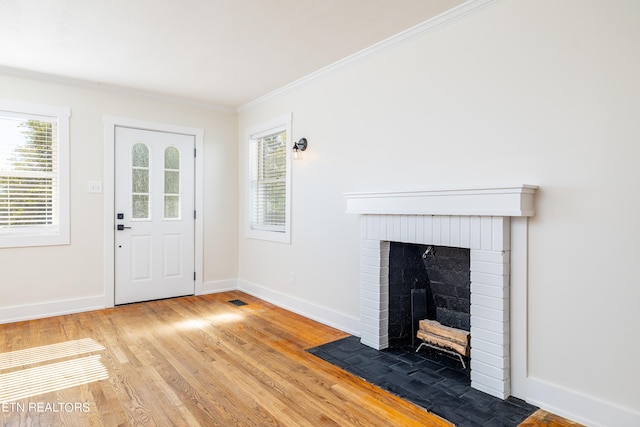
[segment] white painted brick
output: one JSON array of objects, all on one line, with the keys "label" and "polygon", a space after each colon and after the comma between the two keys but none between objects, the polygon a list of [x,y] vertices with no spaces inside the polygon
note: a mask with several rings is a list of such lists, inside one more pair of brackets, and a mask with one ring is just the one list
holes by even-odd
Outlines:
[{"label": "white painted brick", "polygon": [[[495,275],[483,273],[476,272],[472,270],[471,273],[471,286],[473,286],[474,282],[492,286],[505,287],[508,285],[508,277],[505,275]],[[473,293],[473,287],[472,291]]]},{"label": "white painted brick", "polygon": [[471,259],[473,260],[485,262],[504,263],[509,264],[509,252],[505,251],[471,250],[470,253]]},{"label": "white painted brick", "polygon": [[492,237],[492,246],[493,250],[507,250],[510,246],[510,219],[507,217],[492,217],[493,224],[492,225],[493,230]]},{"label": "white painted brick", "polygon": [[415,237],[415,243],[420,244],[424,244],[426,243],[424,239],[424,225],[425,221],[423,216],[415,216],[416,229],[415,232],[416,236]]},{"label": "white painted brick", "polygon": [[481,217],[481,243],[480,248],[484,250],[492,250],[492,241],[493,243],[492,228],[493,223],[492,221],[492,217]]},{"label": "white painted brick", "polygon": [[497,333],[502,333],[506,330],[506,326],[504,322],[495,321],[475,316],[471,316],[471,328],[475,328],[474,327]]},{"label": "white painted brick", "polygon": [[472,327],[470,332],[472,337],[485,341],[499,345],[504,347],[509,345],[509,335],[505,333],[498,333],[477,328]]},{"label": "white painted brick", "polygon": [[380,239],[380,223],[381,217],[378,215],[373,215],[370,220],[371,224],[370,231],[370,236],[369,236],[371,239],[379,241]]},{"label": "white painted brick", "polygon": [[471,374],[472,387],[473,383],[477,383],[496,391],[496,392],[500,394],[504,394],[509,387],[508,380],[498,380],[482,374],[477,372],[472,371]]},{"label": "white painted brick", "polygon": [[371,285],[377,285],[377,289],[381,292],[388,292],[389,277],[388,274],[376,274],[370,275],[372,274],[361,273],[360,278],[362,285],[367,284],[367,289],[376,289],[376,287],[371,288]]},{"label": "white painted brick", "polygon": [[399,215],[394,215],[392,216],[393,220],[393,234],[389,234],[389,240],[394,241],[401,241],[401,236],[402,232],[401,227],[401,216]]},{"label": "white painted brick", "polygon": [[471,236],[470,249],[481,249],[481,217],[475,216],[470,218],[471,232]]},{"label": "white painted brick", "polygon": [[380,248],[362,248],[361,252],[361,256],[364,257],[376,258],[380,259]]},{"label": "white painted brick", "polygon": [[380,314],[380,308],[378,307],[370,307],[362,305],[360,307],[360,313],[361,319],[364,317],[377,319]]},{"label": "white painted brick", "polygon": [[492,309],[471,304],[471,316],[494,321],[499,322],[506,323],[509,319],[509,314],[507,311],[506,313],[499,310]]},{"label": "white painted brick", "polygon": [[450,245],[453,247],[460,247],[461,236],[460,233],[460,217],[456,216],[450,217]]},{"label": "white painted brick", "polygon": [[471,258],[471,271],[480,273],[484,273],[498,275],[505,275],[509,273],[509,264],[499,263],[493,262],[481,261]]},{"label": "white painted brick", "polygon": [[369,346],[377,350],[381,350],[382,349],[387,348],[388,344],[387,340],[382,339],[376,335],[364,332],[361,332],[361,343]]},{"label": "white painted brick", "polygon": [[433,216],[432,219],[433,226],[432,227],[433,234],[432,235],[432,243],[436,245],[440,245],[442,240],[441,231],[442,233],[441,224],[442,220],[442,216]]},{"label": "white painted brick", "polygon": [[400,215],[400,241],[403,242],[408,242],[408,216],[404,215]]},{"label": "white painted brick", "polygon": [[373,217],[369,215],[367,215],[365,219],[365,228],[366,238],[371,239],[373,239]]},{"label": "white painted brick", "polygon": [[374,319],[362,317],[361,322],[362,331],[374,334],[378,334],[382,331],[388,331],[388,323],[387,319]]},{"label": "white painted brick", "polygon": [[378,215],[379,221],[379,229],[377,233],[377,238],[383,241],[385,237],[387,233],[386,234],[387,226],[387,215],[380,215],[379,217]]},{"label": "white painted brick", "polygon": [[440,230],[440,244],[446,246],[451,246],[451,233],[450,224],[451,216],[441,216]]},{"label": "white painted brick", "polygon": [[388,303],[388,292],[380,292],[380,288],[373,291],[368,289],[363,288],[363,284],[361,283],[360,289],[361,299],[368,301],[372,301],[376,303],[379,303],[387,301]]},{"label": "white painted brick", "polygon": [[385,266],[380,265],[380,260],[379,258],[371,257],[361,257],[361,267],[365,267],[369,269],[373,269],[377,271],[381,271],[379,270]]},{"label": "white painted brick", "polygon": [[509,372],[503,369],[497,368],[483,363],[472,358],[471,363],[471,370],[497,380],[502,381],[508,380],[510,377]]},{"label": "white painted brick", "polygon": [[361,333],[364,334],[375,335],[379,335],[380,331],[379,327],[376,323],[368,321],[368,320],[363,317],[361,321]]},{"label": "white painted brick", "polygon": [[504,400],[509,397],[511,393],[507,383],[507,387],[503,390],[495,390],[483,384],[472,381],[472,387],[478,390],[490,395]]},{"label": "white painted brick", "polygon": [[386,218],[386,226],[383,233],[383,231],[381,228],[381,239],[386,240],[393,240],[392,238],[394,234],[394,220],[395,216],[393,215],[387,215]]},{"label": "white painted brick", "polygon": [[[369,299],[362,299],[360,304],[360,308],[361,312],[371,310],[377,311],[379,313],[384,309],[387,308],[382,306],[382,304],[379,300]],[[376,318],[380,316],[381,314],[377,314]]]},{"label": "white painted brick", "polygon": [[[381,290],[381,285],[387,285],[388,280],[381,276],[373,275],[367,275],[361,274],[360,287],[361,291],[365,291],[373,293],[382,293],[386,291]],[[378,280],[378,282],[371,281],[373,280]],[[371,278],[372,280],[365,280]]]},{"label": "white painted brick", "polygon": [[423,240],[424,244],[432,244],[434,243],[433,238],[433,226],[434,228],[433,221],[434,217],[432,216],[423,216],[424,225],[423,227],[424,231],[424,235]]},{"label": "white painted brick", "polygon": [[494,355],[472,348],[471,351],[471,360],[476,360],[494,367],[501,369],[509,370],[510,366],[510,361],[509,357],[498,356]]},{"label": "white painted brick", "polygon": [[410,243],[416,243],[416,216],[414,215],[411,215],[407,216],[407,232],[406,241]]},{"label": "white painted brick", "polygon": [[497,298],[476,294],[478,293],[471,293],[471,304],[477,306],[484,307],[496,310],[509,310],[509,303],[508,298],[503,298],[499,297]]},{"label": "white painted brick", "polygon": [[471,347],[477,350],[485,352],[499,357],[503,357],[508,355],[508,347],[504,345],[500,345],[488,342],[471,336]]},{"label": "white painted brick", "polygon": [[368,265],[362,265],[361,264],[360,269],[361,274],[373,274],[378,276],[382,274],[387,275],[388,275],[388,267],[384,267]]},{"label": "white painted brick", "polygon": [[460,247],[465,248],[470,248],[471,242],[471,218],[467,216],[463,216],[465,217],[460,217]]},{"label": "white painted brick", "polygon": [[366,308],[370,308],[371,309],[376,310],[379,312],[387,308],[389,304],[385,305],[384,301],[382,301],[379,299],[367,299],[363,297],[362,296],[360,303],[360,307],[361,311]]},{"label": "white painted brick", "polygon": [[361,249],[375,249],[379,251],[380,251],[380,241],[376,239],[361,239]]},{"label": "white painted brick", "polygon": [[497,298],[502,298],[505,294],[505,290],[502,288],[504,287],[487,285],[475,282],[472,282],[472,295],[482,295]]}]

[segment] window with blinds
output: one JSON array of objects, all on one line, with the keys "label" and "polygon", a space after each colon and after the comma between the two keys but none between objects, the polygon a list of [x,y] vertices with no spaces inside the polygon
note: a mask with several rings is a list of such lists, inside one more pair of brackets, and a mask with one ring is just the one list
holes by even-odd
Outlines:
[{"label": "window with blinds", "polygon": [[289,188],[290,160],[288,154],[288,124],[284,124],[266,131],[252,134],[250,140],[249,155],[250,159],[249,220],[249,237],[253,237],[284,242],[288,242],[289,226]]},{"label": "window with blinds", "polygon": [[276,231],[284,231],[285,222],[286,190],[286,131],[256,139],[253,145],[254,164],[252,181],[253,199],[251,227],[265,229]]},{"label": "window with blinds", "polygon": [[[0,111],[0,246],[23,246],[65,243],[55,237],[54,242],[44,242],[40,238],[47,235],[59,237],[68,227],[62,226],[61,218],[66,218],[68,214],[61,215],[60,133],[58,116],[53,116],[11,111]],[[28,237],[21,242],[15,239],[21,237]],[[67,236],[61,240],[69,240]],[[36,239],[28,238],[36,235]]]}]

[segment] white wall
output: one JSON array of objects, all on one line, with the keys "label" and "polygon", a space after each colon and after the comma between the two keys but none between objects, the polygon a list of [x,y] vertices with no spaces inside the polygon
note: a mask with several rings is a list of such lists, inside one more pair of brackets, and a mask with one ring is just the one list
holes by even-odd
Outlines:
[{"label": "white wall", "polygon": [[237,120],[235,114],[154,98],[50,81],[26,79],[13,76],[0,76],[0,94],[3,98],[33,103],[59,105],[71,108],[70,135],[70,152],[71,244],[64,246],[10,249],[0,249],[0,321],[5,322],[21,318],[38,317],[64,311],[104,307],[105,286],[114,286],[104,283],[103,194],[88,194],[88,181],[103,181],[103,161],[104,115],[115,116],[204,129],[204,178],[206,187],[204,201],[204,284],[230,279],[235,280],[237,273],[237,205],[236,138]]},{"label": "white wall", "polygon": [[[623,425],[640,420],[640,366],[637,362],[640,289],[636,264],[640,256],[640,225],[636,218],[640,205],[640,49],[640,2],[629,0],[605,2],[598,0],[505,0],[388,49],[352,63],[239,112],[240,188],[244,189],[246,169],[246,143],[243,129],[286,113],[293,112],[293,138],[307,137],[310,145],[302,162],[294,162],[292,211],[293,225],[291,246],[243,238],[244,197],[240,198],[239,276],[241,285],[259,294],[281,297],[349,318],[359,317],[359,219],[345,214],[344,192],[422,189],[436,187],[524,184],[538,185],[536,216],[530,221],[528,359],[528,399],[565,416],[594,425]],[[289,284],[289,272],[295,272],[296,284]]]}]

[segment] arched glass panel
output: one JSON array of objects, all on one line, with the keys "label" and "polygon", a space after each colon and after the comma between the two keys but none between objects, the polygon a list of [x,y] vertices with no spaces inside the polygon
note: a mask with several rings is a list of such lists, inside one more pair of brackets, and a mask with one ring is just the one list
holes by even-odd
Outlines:
[{"label": "arched glass panel", "polygon": [[135,219],[149,219],[150,205],[149,201],[150,197],[149,174],[149,149],[144,143],[136,143],[132,149],[132,217]]},{"label": "arched glass panel", "polygon": [[180,153],[178,149],[174,147],[169,147],[165,149],[164,158],[164,164],[165,168],[164,173],[164,219],[176,219],[180,218]]}]

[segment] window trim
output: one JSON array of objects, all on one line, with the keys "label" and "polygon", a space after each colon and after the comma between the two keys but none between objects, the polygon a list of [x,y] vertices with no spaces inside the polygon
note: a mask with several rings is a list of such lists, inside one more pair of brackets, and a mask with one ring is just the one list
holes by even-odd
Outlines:
[{"label": "window trim", "polygon": [[[249,238],[289,244],[291,243],[291,152],[289,148],[291,139],[291,123],[292,119],[291,114],[287,114],[272,120],[250,128],[246,131],[247,167],[245,191],[246,195],[246,204],[245,237]],[[255,229],[252,225],[252,210],[253,206],[252,175],[253,166],[252,161],[252,151],[253,145],[257,139],[274,133],[286,131],[286,163],[285,186],[285,220],[284,229],[277,229],[266,226]]]},{"label": "window trim", "polygon": [[15,230],[0,231],[0,248],[31,247],[70,244],[70,209],[69,202],[70,198],[69,179],[69,150],[70,140],[69,125],[71,113],[71,109],[67,107],[54,106],[28,103],[4,99],[0,99],[0,111],[18,114],[42,116],[57,120],[58,164],[58,191],[57,195],[58,227],[38,232],[37,227],[27,230],[22,233]]}]

